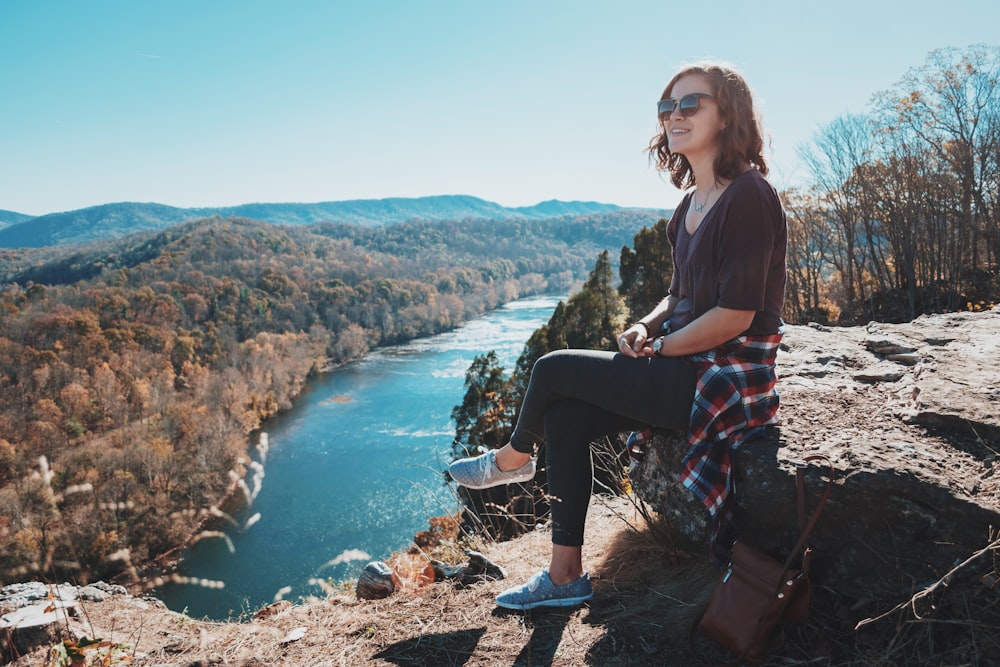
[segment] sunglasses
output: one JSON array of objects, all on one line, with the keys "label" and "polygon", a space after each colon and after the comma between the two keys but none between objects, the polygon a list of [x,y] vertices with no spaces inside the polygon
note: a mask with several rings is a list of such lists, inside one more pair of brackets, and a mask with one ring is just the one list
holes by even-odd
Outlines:
[{"label": "sunglasses", "polygon": [[715,98],[710,95],[703,93],[690,93],[678,99],[670,98],[660,100],[657,105],[658,113],[658,117],[662,120],[672,115],[675,110],[679,109],[682,116],[689,117],[697,113],[700,107],[700,102],[703,97],[714,101]]}]

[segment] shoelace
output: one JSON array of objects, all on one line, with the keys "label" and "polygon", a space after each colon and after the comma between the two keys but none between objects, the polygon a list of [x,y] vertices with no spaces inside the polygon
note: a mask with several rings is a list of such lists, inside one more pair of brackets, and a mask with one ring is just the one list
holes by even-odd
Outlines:
[{"label": "shoelace", "polygon": [[484,473],[484,480],[487,481],[491,479],[494,475],[494,471],[500,471],[495,461],[495,455],[486,457],[483,461],[483,464],[485,468]]}]

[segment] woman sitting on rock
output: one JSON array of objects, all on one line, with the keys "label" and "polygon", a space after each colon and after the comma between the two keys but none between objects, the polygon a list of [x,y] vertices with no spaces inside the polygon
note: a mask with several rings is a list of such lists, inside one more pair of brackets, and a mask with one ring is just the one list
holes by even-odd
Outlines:
[{"label": "woman sitting on rock", "polygon": [[[685,67],[671,79],[657,105],[659,130],[648,146],[659,170],[667,170],[675,187],[690,188],[672,216],[667,233],[673,249],[674,270],[668,296],[618,337],[619,353],[565,349],[545,355],[534,365],[518,421],[508,444],[479,456],[455,461],[448,469],[453,480],[473,490],[533,479],[536,443],[545,442],[553,547],[549,569],[496,597],[498,606],[515,609],[576,605],[592,597],[592,586],[581,562],[584,527],[594,477],[588,443],[610,434],[653,427],[688,433],[689,447],[682,476],[683,484],[705,504],[717,527],[726,513],[731,452],[752,430],[776,422],[775,359],[781,335],[781,313],[785,283],[786,221],[777,193],[767,180],[761,129],[748,85],[738,73],[718,64]],[[725,553],[730,545],[715,542],[717,553]]]}]

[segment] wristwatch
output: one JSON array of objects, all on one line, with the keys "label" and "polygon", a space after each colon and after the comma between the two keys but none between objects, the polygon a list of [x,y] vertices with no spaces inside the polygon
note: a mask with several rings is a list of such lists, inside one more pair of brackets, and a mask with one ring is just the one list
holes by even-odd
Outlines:
[{"label": "wristwatch", "polygon": [[662,347],[663,343],[663,336],[661,336],[656,338],[653,342],[651,346],[651,350],[652,350],[655,356],[660,356],[659,352]]}]

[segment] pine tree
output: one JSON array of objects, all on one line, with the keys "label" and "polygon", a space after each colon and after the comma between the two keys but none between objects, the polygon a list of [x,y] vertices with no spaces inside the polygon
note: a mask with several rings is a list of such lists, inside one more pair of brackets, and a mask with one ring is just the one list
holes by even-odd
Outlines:
[{"label": "pine tree", "polygon": [[612,265],[609,252],[606,250],[601,253],[582,290],[572,297],[567,304],[565,337],[568,347],[580,349],[597,349],[614,350],[616,345],[615,341],[626,321],[625,305],[614,286]]},{"label": "pine tree", "polygon": [[456,435],[452,445],[456,459],[475,454],[479,448],[494,449],[506,444],[511,433],[514,408],[514,401],[510,395],[507,378],[494,350],[484,355],[476,356],[465,375],[465,394],[462,404],[453,409],[452,418],[456,423]]},{"label": "pine tree", "polygon": [[634,250],[625,245],[621,251],[619,272],[621,280],[619,292],[624,299],[632,320],[639,318],[649,312],[667,295],[673,270],[671,248],[666,234],[667,220],[662,218],[651,228],[644,228],[635,235],[633,240]]}]

